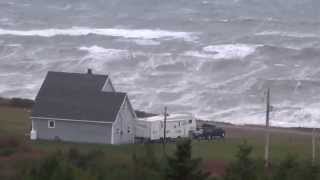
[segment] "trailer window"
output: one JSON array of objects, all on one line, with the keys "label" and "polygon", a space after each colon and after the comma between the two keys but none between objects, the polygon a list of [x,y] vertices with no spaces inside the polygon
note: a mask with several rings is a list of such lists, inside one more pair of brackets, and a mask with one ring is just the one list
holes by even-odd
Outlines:
[{"label": "trailer window", "polygon": [[192,124],[192,120],[189,120],[189,124]]},{"label": "trailer window", "polygon": [[181,126],[181,122],[179,120],[178,124],[179,128]]}]

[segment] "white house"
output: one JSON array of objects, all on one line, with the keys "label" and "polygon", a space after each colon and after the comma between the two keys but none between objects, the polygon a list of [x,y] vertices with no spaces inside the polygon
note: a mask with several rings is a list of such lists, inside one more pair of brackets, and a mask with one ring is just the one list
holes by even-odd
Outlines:
[{"label": "white house", "polygon": [[106,75],[93,74],[91,70],[84,74],[79,73],[53,72],[49,71],[37,95],[30,119],[32,122],[31,139],[56,140],[75,142],[110,144],[125,144],[134,143],[134,135],[135,137],[134,126],[136,116],[135,112],[126,93],[119,92],[115,91],[110,78]]}]

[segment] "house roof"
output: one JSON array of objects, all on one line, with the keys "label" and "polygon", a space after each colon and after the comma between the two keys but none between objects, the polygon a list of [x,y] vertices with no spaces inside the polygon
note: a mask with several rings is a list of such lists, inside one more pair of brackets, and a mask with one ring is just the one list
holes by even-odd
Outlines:
[{"label": "house roof", "polygon": [[36,98],[36,99],[53,95],[54,94],[58,95],[65,94],[71,94],[79,92],[100,92],[103,87],[105,84],[109,76],[105,75],[87,74],[73,73],[57,72],[49,71]]},{"label": "house roof", "polygon": [[36,98],[36,102],[33,108],[32,117],[42,117],[51,118],[68,119],[88,121],[92,121],[111,122],[115,121],[119,110],[126,97],[126,93],[114,92],[103,92],[102,89],[108,77],[107,76],[90,74],[67,73],[53,72],[49,72]]}]

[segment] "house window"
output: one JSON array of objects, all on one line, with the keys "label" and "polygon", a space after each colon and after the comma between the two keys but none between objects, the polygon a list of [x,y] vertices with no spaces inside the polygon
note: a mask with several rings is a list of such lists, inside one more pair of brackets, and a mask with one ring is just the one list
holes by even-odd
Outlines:
[{"label": "house window", "polygon": [[129,126],[128,127],[128,132],[130,135],[131,131],[131,130]]},{"label": "house window", "polygon": [[50,120],[49,122],[48,120],[48,128],[55,128],[55,121],[54,120]]},{"label": "house window", "polygon": [[189,124],[192,124],[192,120],[189,120]]},{"label": "house window", "polygon": [[178,124],[179,128],[181,126],[181,122],[179,120]]},{"label": "house window", "polygon": [[120,134],[120,129],[118,127],[116,130],[117,135],[118,134]]}]

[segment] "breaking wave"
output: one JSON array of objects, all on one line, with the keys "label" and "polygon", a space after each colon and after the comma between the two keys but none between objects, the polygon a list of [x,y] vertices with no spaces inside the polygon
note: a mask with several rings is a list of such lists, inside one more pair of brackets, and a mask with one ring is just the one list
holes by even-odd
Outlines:
[{"label": "breaking wave", "polygon": [[94,28],[78,27],[74,27],[69,29],[50,29],[28,30],[14,30],[0,29],[0,35],[26,36],[52,37],[61,35],[68,36],[84,36],[92,34],[103,36],[108,36],[121,37],[130,38],[151,39],[159,39],[163,38],[178,39],[182,39],[186,41],[193,41],[195,38],[192,33],[188,32],[178,32],[162,30],[140,29],[127,29],[105,28]]},{"label": "breaking wave", "polygon": [[320,36],[315,34],[310,33],[306,33],[290,32],[274,31],[263,31],[261,32],[255,33],[256,36],[281,36],[285,37],[302,38],[320,38]]},{"label": "breaking wave", "polygon": [[[272,126],[287,127],[305,127],[309,128],[320,127],[319,123],[317,121],[320,116],[318,109],[320,104],[314,104],[306,106],[301,104],[299,105],[292,105],[292,104],[287,107],[282,107],[283,104],[275,104],[275,110],[270,113],[270,122]],[[205,116],[205,118],[213,119],[219,119],[220,121],[243,125],[246,124],[253,124],[260,125],[265,123],[265,119],[264,115],[265,111],[261,106],[247,106],[231,108],[226,110],[219,110],[215,113],[210,115]]]},{"label": "breaking wave", "polygon": [[246,57],[254,53],[257,47],[261,46],[259,45],[241,44],[224,44],[220,45],[214,45],[208,46],[203,48],[203,51],[213,53],[215,53],[214,58],[217,59],[232,59],[239,58],[241,59]]},{"label": "breaking wave", "polygon": [[83,47],[85,46],[79,48],[79,50],[83,51],[87,51],[88,53],[88,55],[84,58],[92,58],[97,59],[106,58],[113,59],[126,58],[129,56],[129,52],[125,50],[115,49],[108,49],[98,46],[94,45],[96,46],[87,47]]},{"label": "breaking wave", "polygon": [[263,45],[238,44],[222,44],[220,45],[213,45],[207,46],[202,49],[202,51],[188,51],[184,53],[184,55],[188,56],[199,57],[197,58],[217,59],[242,59],[246,57],[255,53],[257,48]]}]

